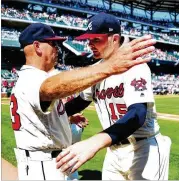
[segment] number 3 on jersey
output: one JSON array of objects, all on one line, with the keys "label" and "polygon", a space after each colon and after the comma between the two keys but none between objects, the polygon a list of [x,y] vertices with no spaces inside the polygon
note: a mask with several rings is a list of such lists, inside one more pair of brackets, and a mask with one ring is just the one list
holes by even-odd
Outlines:
[{"label": "number 3 on jersey", "polygon": [[[119,118],[121,118],[126,114],[127,110],[127,108],[125,104],[116,104],[110,103],[109,106],[109,107],[111,111],[111,119],[116,121],[117,119],[118,121],[118,115],[119,115]],[[116,106],[118,113],[119,114],[117,115],[116,115],[114,106],[116,105]]]},{"label": "number 3 on jersey", "polygon": [[18,130],[19,130],[21,126],[20,117],[18,113],[17,112],[18,107],[17,102],[17,100],[15,96],[14,95],[13,93],[11,96],[11,101],[10,99],[11,103],[10,101],[11,107],[11,116],[12,120],[11,118],[12,122],[12,128],[17,131]]}]

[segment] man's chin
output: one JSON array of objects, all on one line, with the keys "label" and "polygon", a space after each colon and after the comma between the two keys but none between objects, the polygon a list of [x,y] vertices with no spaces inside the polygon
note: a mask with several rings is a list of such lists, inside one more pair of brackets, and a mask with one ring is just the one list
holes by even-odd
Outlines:
[{"label": "man's chin", "polygon": [[96,59],[101,59],[100,55],[95,55],[94,53],[93,58]]}]

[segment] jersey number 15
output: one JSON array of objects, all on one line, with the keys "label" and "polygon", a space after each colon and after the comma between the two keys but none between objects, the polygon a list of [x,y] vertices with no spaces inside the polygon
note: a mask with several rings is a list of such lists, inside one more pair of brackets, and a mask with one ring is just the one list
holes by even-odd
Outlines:
[{"label": "jersey number 15", "polygon": [[[114,120],[119,120],[117,119],[121,118],[126,114],[127,110],[127,108],[125,104],[117,104],[111,103],[110,102],[109,107],[111,111],[111,119]],[[117,110],[118,113],[116,115],[115,111],[115,107],[113,106],[116,106]],[[119,118],[118,117],[119,115]]]}]

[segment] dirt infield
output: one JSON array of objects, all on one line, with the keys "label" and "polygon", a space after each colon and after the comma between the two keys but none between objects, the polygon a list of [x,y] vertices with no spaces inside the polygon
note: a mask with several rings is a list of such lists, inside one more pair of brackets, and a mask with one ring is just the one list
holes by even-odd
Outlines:
[{"label": "dirt infield", "polygon": [[162,113],[157,113],[158,118],[170,120],[175,121],[179,121],[179,115],[168,114]]},{"label": "dirt infield", "polygon": [[17,168],[11,164],[7,161],[2,158],[1,159],[1,180],[18,180]]}]

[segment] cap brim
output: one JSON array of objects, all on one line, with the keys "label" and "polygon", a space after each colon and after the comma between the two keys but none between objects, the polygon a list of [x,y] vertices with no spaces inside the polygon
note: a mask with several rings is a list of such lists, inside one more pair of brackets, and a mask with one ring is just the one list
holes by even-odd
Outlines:
[{"label": "cap brim", "polygon": [[83,40],[93,38],[106,36],[106,34],[92,34],[86,33],[84,34],[79,36],[74,39],[77,40]]},{"label": "cap brim", "polygon": [[56,36],[51,38],[46,38],[43,40],[56,41],[62,41],[67,39],[67,37],[64,37]]}]

